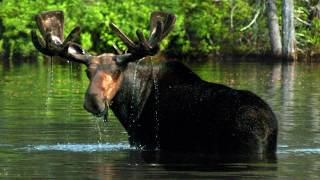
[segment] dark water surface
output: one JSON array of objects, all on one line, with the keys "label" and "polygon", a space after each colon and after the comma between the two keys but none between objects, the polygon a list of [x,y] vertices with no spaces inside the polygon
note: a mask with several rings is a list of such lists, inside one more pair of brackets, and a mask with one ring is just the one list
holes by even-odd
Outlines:
[{"label": "dark water surface", "polygon": [[35,63],[21,63],[0,64],[0,179],[135,179],[243,179],[247,178],[260,179],[320,179],[320,64],[290,63],[292,64],[245,62],[213,62],[198,64],[188,64],[192,69],[204,79],[211,82],[223,83],[235,88],[251,90],[269,103],[275,112],[279,122],[278,152],[276,161],[240,162],[220,162],[210,161],[205,157],[197,157],[177,155],[171,155],[163,156],[140,151],[129,147],[127,140],[127,134],[113,115],[108,125],[104,124],[102,120],[93,117],[82,108],[84,92],[88,84],[83,67],[74,64],[64,65],[56,65],[45,64],[42,59]]}]

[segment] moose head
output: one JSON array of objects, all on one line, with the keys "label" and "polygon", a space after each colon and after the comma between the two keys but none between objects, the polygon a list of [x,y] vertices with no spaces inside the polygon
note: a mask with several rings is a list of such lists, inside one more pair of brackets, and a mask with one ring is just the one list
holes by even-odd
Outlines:
[{"label": "moose head", "polygon": [[152,56],[158,53],[161,40],[167,36],[172,29],[176,19],[174,15],[172,14],[160,12],[154,12],[151,14],[150,25],[150,33],[148,41],[141,30],[137,30],[136,33],[138,38],[137,42],[132,41],[126,34],[113,23],[109,24],[111,29],[123,42],[128,48],[124,54],[117,46],[113,45],[116,53],[105,53],[95,56],[87,52],[78,44],[74,42],[80,36],[80,27],[75,27],[64,41],[61,31],[63,32],[63,13],[60,11],[55,11],[51,12],[45,12],[40,14],[35,17],[39,28],[41,31],[43,38],[39,37],[34,29],[32,30],[31,35],[34,46],[42,53],[49,56],[58,56],[64,59],[86,65],[87,69],[86,70],[87,76],[90,82],[89,86],[86,92],[85,99],[84,108],[95,115],[100,116],[107,115],[108,108],[123,82],[123,72],[129,62],[136,61],[147,56]]}]

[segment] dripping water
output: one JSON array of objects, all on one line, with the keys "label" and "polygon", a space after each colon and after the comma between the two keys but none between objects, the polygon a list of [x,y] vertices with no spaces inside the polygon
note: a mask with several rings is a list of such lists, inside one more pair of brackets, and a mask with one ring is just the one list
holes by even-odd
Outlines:
[{"label": "dripping water", "polygon": [[[73,64],[69,61],[66,62],[70,64],[69,67],[69,96],[71,96],[67,99],[70,99],[67,110],[68,111],[67,120],[70,121],[71,119],[71,114],[73,109],[74,97],[76,97],[72,94],[75,92],[73,92],[75,88],[74,89],[73,74]],[[65,133],[67,134],[67,140],[69,143],[69,133]]]},{"label": "dripping water", "polygon": [[70,98],[71,100],[69,101],[68,110],[68,120],[70,120],[71,116],[72,105],[73,101],[72,103],[73,99],[73,91],[72,93],[73,89],[72,74],[73,68],[72,70],[73,66],[72,68],[72,62],[71,64],[68,60],[67,62],[71,65],[69,65],[69,93],[71,94],[69,94],[71,98]]},{"label": "dripping water", "polygon": [[111,102],[106,101],[105,105],[106,107],[106,111],[104,115],[103,116],[103,121],[106,126],[108,125],[108,120],[110,105],[112,104],[112,100]]},{"label": "dripping water", "polygon": [[154,91],[155,105],[155,110],[154,114],[155,122],[155,138],[157,146],[159,146],[159,115],[159,87],[157,74],[153,72],[155,71],[153,70],[155,70],[152,62],[152,75],[154,87]]},{"label": "dripping water", "polygon": [[137,87],[136,87],[138,83],[136,82],[137,78],[137,72],[139,64],[143,58],[139,60],[138,60],[136,64],[135,65],[133,80],[133,86],[131,94],[130,110],[129,113],[130,111],[129,118],[130,121],[129,126],[130,128],[134,126],[132,125],[135,125],[136,118],[135,109],[134,110],[135,106],[136,98],[137,94],[136,96],[137,91]]},{"label": "dripping water", "polygon": [[51,100],[53,91],[53,83],[54,79],[53,70],[53,58],[51,55],[50,62],[50,67],[49,65],[47,72],[48,70],[47,81],[47,95],[45,105],[46,109],[46,113],[49,114],[50,106],[49,108]]},{"label": "dripping water", "polygon": [[[50,62],[50,66],[48,66],[47,71],[47,89],[45,105],[45,112],[47,116],[50,116],[51,114],[50,107],[53,94],[53,85],[54,81],[53,68],[53,58],[51,55]],[[46,135],[45,141],[47,141],[48,137],[48,135]],[[46,124],[48,130],[49,127],[48,126],[50,125]]]},{"label": "dripping water", "polygon": [[76,87],[75,84],[76,82],[72,79],[74,79],[73,72],[75,69],[75,67],[74,67],[72,62],[68,61],[66,61],[70,64],[69,69],[69,90],[70,96],[69,94],[70,98],[68,99],[70,99],[68,107],[68,120],[71,120],[72,115],[71,117],[71,115],[74,107],[73,103],[74,104],[76,96],[74,94],[79,87]]},{"label": "dripping water", "polygon": [[[135,110],[136,103],[135,103],[137,99],[136,100],[137,96],[136,94],[137,92],[137,87],[138,82],[136,82],[137,80],[137,73],[140,62],[145,58],[141,58],[143,59],[139,59],[135,64],[134,71],[133,81],[133,85],[131,95],[130,107],[129,112],[129,121],[128,125],[130,129],[135,129],[138,124],[136,124],[136,108]],[[127,134],[129,135],[129,139],[134,138],[135,134]],[[131,133],[134,133],[136,131],[131,131]]]},{"label": "dripping water", "polygon": [[95,121],[96,129],[97,130],[99,135],[98,144],[101,144],[102,142],[102,133],[101,130],[100,125],[99,121],[100,123],[100,118],[98,117],[94,117]]}]

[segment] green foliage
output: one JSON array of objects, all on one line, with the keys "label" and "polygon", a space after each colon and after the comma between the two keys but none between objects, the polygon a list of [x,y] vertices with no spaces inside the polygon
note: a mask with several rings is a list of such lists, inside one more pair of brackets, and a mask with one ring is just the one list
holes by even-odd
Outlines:
[{"label": "green foliage", "polygon": [[312,21],[312,25],[310,30],[310,34],[308,38],[309,39],[309,43],[312,45],[315,45],[320,46],[320,21],[319,19],[315,19]]},{"label": "green foliage", "polygon": [[303,2],[297,3],[297,6],[295,10],[295,14],[297,18],[299,18],[298,22],[296,24],[296,34],[297,44],[300,49],[304,49],[319,50],[320,48],[320,20],[316,17],[310,17],[312,8],[314,8],[318,1],[310,1],[310,4]]},{"label": "green foliage", "polygon": [[87,32],[85,32],[81,34],[81,44],[84,49],[90,49],[92,47],[91,34]]},{"label": "green foliage", "polygon": [[[115,43],[122,49],[126,48],[122,42],[110,31],[108,24],[112,22],[116,23],[130,37],[136,40],[136,36],[135,31],[141,28],[147,37],[149,33],[148,27],[149,17],[151,12],[157,10],[175,13],[177,17],[176,25],[172,33],[162,43],[162,48],[167,50],[176,55],[189,54],[208,54],[213,53],[218,54],[225,53],[248,54],[253,53],[257,54],[264,53],[270,50],[265,7],[265,1],[220,0],[179,0],[175,1],[169,0],[136,0],[132,1],[126,0],[110,0],[106,1],[98,0],[15,0],[2,0],[0,3],[0,33],[0,53],[8,49],[2,47],[8,47],[12,53],[19,53],[25,55],[36,52],[30,40],[30,30],[37,28],[33,17],[42,11],[55,10],[63,10],[65,13],[65,35],[70,32],[73,27],[80,25],[82,29],[81,37],[79,41],[86,50],[98,53],[110,51],[113,43]],[[301,48],[320,45],[319,30],[319,20],[313,20],[311,29],[297,23],[297,34],[298,46]],[[302,19],[307,19],[309,11],[306,4],[301,2],[296,4],[296,15]],[[258,9],[261,11],[255,23],[244,31],[239,30],[248,25],[252,20]],[[279,13],[280,11],[280,0],[277,1]]]}]

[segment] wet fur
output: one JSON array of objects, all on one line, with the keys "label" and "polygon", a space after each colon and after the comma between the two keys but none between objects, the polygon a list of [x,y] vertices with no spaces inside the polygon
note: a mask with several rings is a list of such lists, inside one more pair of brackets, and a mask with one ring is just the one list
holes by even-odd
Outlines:
[{"label": "wet fur", "polygon": [[[240,154],[274,154],[276,151],[277,137],[277,121],[275,116],[269,106],[260,98],[254,94],[248,91],[236,90],[220,84],[210,83],[202,80],[188,68],[180,62],[174,61],[165,61],[158,63],[153,63],[148,60],[140,60],[140,62],[133,62],[128,64],[124,72],[124,79],[119,91],[114,98],[111,108],[122,124],[128,132],[130,144],[139,147],[152,150],[157,149],[181,152],[208,152],[219,155]],[[157,83],[153,80],[157,78]],[[156,84],[159,88],[154,88]]]}]

